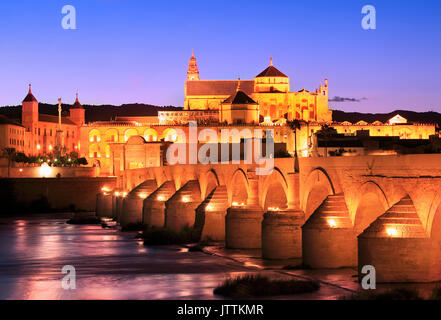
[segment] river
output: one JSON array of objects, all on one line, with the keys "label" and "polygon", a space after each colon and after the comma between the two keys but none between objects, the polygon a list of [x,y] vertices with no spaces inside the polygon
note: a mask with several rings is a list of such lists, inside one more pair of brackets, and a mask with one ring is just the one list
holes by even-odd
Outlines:
[{"label": "river", "polygon": [[[123,233],[115,229],[103,229],[99,226],[66,224],[67,216],[40,215],[20,218],[0,218],[0,299],[216,299],[212,292],[214,287],[227,277],[249,271],[249,268],[230,260],[205,254],[200,252],[190,252],[180,247],[151,248],[145,247],[142,241],[135,239],[135,233]],[[74,266],[76,273],[76,290],[64,290],[60,282],[65,275],[60,272],[64,265]]]}]

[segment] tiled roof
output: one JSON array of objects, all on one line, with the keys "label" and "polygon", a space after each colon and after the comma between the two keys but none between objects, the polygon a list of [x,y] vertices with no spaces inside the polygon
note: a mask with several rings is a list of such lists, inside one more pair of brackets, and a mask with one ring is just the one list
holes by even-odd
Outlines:
[{"label": "tiled roof", "polygon": [[287,76],[279,70],[273,66],[271,65],[258,75],[255,77],[284,77],[288,78],[288,76]]},{"label": "tiled roof", "polygon": [[[220,95],[227,96],[231,95],[235,92],[238,85],[238,80],[199,80],[197,81],[187,81],[187,95]],[[240,80],[240,86],[242,91],[249,95],[254,92],[254,80]]]},{"label": "tiled roof", "polygon": [[[45,122],[58,123],[58,116],[49,115],[45,114],[39,114],[39,121],[41,122]],[[76,125],[71,120],[66,117],[62,117],[61,120],[62,124],[71,125]]]},{"label": "tiled roof", "polygon": [[72,109],[81,109],[83,108],[81,104],[78,99],[78,95],[77,93],[75,102],[71,108]]},{"label": "tiled roof", "polygon": [[0,125],[1,125],[5,124],[18,126],[23,127],[19,122],[9,118],[3,115],[0,115]]},{"label": "tiled roof", "polygon": [[[237,91],[227,99],[223,102],[225,103],[232,104],[257,104],[254,100],[247,95],[247,94],[240,90]],[[242,81],[241,84],[242,86]]]},{"label": "tiled roof", "polygon": [[36,98],[34,97],[32,93],[28,93],[26,97],[24,98],[23,102],[37,102]]}]

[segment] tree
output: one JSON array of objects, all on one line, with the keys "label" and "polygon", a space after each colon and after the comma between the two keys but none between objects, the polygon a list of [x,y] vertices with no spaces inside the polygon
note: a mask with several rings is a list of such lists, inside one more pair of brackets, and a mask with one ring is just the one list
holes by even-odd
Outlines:
[{"label": "tree", "polygon": [[14,159],[12,160],[18,163],[27,163],[29,162],[29,158],[23,153],[21,152],[17,153],[16,152]]},{"label": "tree", "polygon": [[287,124],[290,129],[294,132],[295,141],[294,142],[295,151],[294,158],[294,172],[297,173],[299,172],[299,166],[297,150],[297,130],[300,130],[301,128],[301,121],[296,119],[295,120],[289,121],[287,121]]},{"label": "tree", "polygon": [[78,158],[77,160],[77,164],[80,165],[87,165],[88,163],[87,159],[83,157],[82,158]]},{"label": "tree", "polygon": [[13,161],[16,155],[16,149],[14,148],[4,148],[3,150],[3,154],[8,160],[8,177],[10,177],[10,168]]},{"label": "tree", "polygon": [[[331,137],[336,135],[338,133],[336,129],[326,124],[322,126],[320,130],[316,132],[317,137],[320,137],[326,140],[327,140]],[[324,156],[326,157],[328,153],[327,148],[326,146],[325,149]]]}]

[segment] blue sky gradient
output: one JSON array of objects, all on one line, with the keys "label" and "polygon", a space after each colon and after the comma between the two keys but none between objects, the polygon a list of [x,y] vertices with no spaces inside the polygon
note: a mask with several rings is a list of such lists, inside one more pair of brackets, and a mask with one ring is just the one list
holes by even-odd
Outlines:
[{"label": "blue sky gradient", "polygon": [[[363,99],[358,102],[331,103],[332,108],[348,111],[371,112],[388,112],[399,108],[420,111],[436,110],[441,113],[441,0],[408,1],[388,0],[369,1],[347,0],[266,0],[155,1],[135,0],[72,0],[68,1],[0,0],[0,105],[15,105],[20,103],[26,93],[28,83],[32,83],[35,96],[40,102],[56,103],[59,96],[67,103],[73,103],[77,89],[83,104],[116,104],[140,102],[158,105],[182,105],[187,65],[193,47],[198,61],[201,79],[251,79],[269,65],[269,57],[274,58],[274,65],[291,78],[291,91],[303,89],[315,90],[324,78],[329,78],[330,96]],[[377,12],[377,29],[369,31],[361,29],[361,8],[367,4],[375,5]],[[61,8],[68,3],[76,8],[77,30],[64,30],[61,26],[62,15]]]}]

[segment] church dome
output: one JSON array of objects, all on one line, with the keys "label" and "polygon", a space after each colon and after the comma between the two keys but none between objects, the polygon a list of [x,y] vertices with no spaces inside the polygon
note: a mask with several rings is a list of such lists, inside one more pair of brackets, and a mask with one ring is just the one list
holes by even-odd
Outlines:
[{"label": "church dome", "polygon": [[283,73],[279,70],[273,66],[272,57],[270,61],[270,66],[263,71],[258,75],[257,74],[256,78],[265,77],[279,77],[288,78],[288,76]]}]

